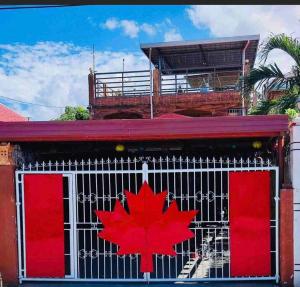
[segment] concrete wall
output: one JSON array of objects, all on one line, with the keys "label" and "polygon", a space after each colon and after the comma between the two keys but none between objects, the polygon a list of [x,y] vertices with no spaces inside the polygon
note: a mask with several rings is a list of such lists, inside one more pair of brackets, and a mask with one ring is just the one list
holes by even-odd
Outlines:
[{"label": "concrete wall", "polygon": [[294,190],[294,286],[300,286],[300,118],[296,118],[294,125],[291,129],[291,144],[290,148],[291,160],[291,164],[292,182]]}]

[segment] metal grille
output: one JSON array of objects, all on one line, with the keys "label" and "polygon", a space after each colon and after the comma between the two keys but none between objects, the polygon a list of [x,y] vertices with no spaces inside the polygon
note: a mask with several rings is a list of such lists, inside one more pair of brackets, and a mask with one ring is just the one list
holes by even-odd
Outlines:
[{"label": "metal grille", "polygon": [[[233,159],[171,158],[163,158],[105,159],[92,161],[70,162],[54,162],[30,164],[16,172],[16,179],[18,210],[18,226],[20,273],[21,280],[80,280],[99,281],[103,280],[120,281],[197,281],[220,280],[263,280],[278,279],[278,168],[268,160],[259,159]],[[140,261],[140,256],[136,254],[121,256],[117,256],[117,246],[97,237],[97,233],[104,227],[93,211],[98,210],[112,211],[117,198],[127,207],[124,189],[136,193],[145,179],[155,192],[168,191],[166,207],[175,199],[181,210],[197,209],[201,210],[189,227],[195,233],[195,237],[175,246],[177,256],[153,255],[154,271],[150,274],[144,274],[139,271]],[[230,276],[229,199],[229,185],[228,176],[230,171],[255,171],[266,170],[271,171],[273,180],[272,197],[272,216],[270,224],[272,241],[271,245],[272,277],[239,278]],[[26,261],[24,231],[23,175],[28,173],[59,173],[64,175],[65,228],[66,244],[65,250],[66,274],[65,279],[43,278],[26,278]]]}]

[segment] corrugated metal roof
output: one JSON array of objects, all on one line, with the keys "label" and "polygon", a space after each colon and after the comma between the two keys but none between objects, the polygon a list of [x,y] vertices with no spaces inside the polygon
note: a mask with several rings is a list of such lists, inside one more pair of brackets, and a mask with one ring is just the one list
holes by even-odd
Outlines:
[{"label": "corrugated metal roof", "polygon": [[153,120],[147,119],[125,120],[99,120],[77,121],[59,121],[12,123],[0,123],[0,141],[19,142],[63,141],[131,141],[154,140],[191,139],[220,138],[259,137],[267,137],[278,136],[283,133],[288,131],[288,117],[284,115],[271,115],[273,116],[215,117],[187,118],[175,119],[157,119]]},{"label": "corrugated metal roof", "polygon": [[19,114],[12,110],[0,103],[0,122],[2,121],[10,122],[23,121],[27,121],[29,120],[25,117]]},{"label": "corrugated metal roof", "polygon": [[182,41],[147,44],[141,44],[141,49],[149,59],[150,48],[151,50],[151,62],[158,67],[160,62],[161,70],[166,70],[175,69],[181,72],[186,69],[194,69],[197,71],[210,72],[215,70],[222,71],[242,69],[242,52],[249,40],[249,44],[245,53],[245,58],[249,60],[250,67],[253,67],[256,56],[259,39],[259,35],[250,35],[244,36],[218,38],[214,39],[191,41]]}]

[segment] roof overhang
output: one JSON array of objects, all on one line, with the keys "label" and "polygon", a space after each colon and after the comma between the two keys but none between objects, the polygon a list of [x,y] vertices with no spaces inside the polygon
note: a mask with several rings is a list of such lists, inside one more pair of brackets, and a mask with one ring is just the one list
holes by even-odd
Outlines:
[{"label": "roof overhang", "polygon": [[0,123],[0,142],[38,142],[55,141],[59,142],[74,141],[100,141],[104,142],[113,141],[156,141],[186,139],[205,139],[259,137],[276,137],[288,132],[288,117],[284,115],[271,115],[269,116],[239,116],[188,118],[172,119],[157,119],[153,120],[147,119],[125,120],[103,120],[69,121],[19,122],[12,123],[6,122]]},{"label": "roof overhang", "polygon": [[151,51],[151,62],[162,70],[177,70],[178,72],[182,72],[187,69],[193,69],[198,72],[224,71],[241,70],[242,68],[242,54],[245,47],[245,59],[249,60],[250,67],[252,68],[255,61],[260,35],[249,35],[245,36],[241,36],[220,38],[204,40],[190,41],[165,42],[149,44],[141,44],[140,48],[149,59]]}]

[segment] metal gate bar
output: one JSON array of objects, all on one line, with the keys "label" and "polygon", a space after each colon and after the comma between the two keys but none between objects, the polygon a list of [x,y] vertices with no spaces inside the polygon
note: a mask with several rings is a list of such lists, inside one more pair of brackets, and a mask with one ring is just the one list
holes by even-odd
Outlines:
[{"label": "metal gate bar", "polygon": [[[278,199],[278,167],[272,165],[271,161],[260,158],[248,159],[213,159],[192,158],[158,157],[160,158],[108,159],[67,162],[46,162],[24,165],[16,173],[17,209],[20,281],[32,280],[65,281],[185,281],[253,280],[278,280]],[[199,209],[200,212],[190,226],[196,237],[175,246],[178,255],[174,257],[154,255],[154,272],[146,276],[139,272],[139,256],[135,254],[128,256],[116,256],[117,246],[97,237],[97,233],[103,228],[102,223],[98,221],[93,210],[112,210],[115,200],[119,199],[126,207],[126,202],[123,190],[127,189],[136,193],[144,180],[147,180],[156,193],[168,189],[167,207],[172,200],[176,200],[181,210]],[[69,182],[70,238],[70,252],[69,256],[70,272],[65,278],[26,278],[26,265],[24,211],[24,193],[23,178],[24,174],[42,174],[64,174]],[[272,263],[272,277],[230,277],[229,222],[229,188],[228,173],[234,171],[261,171],[263,170],[271,171],[273,175],[272,204],[273,216],[271,220],[272,249],[271,253]]]}]

